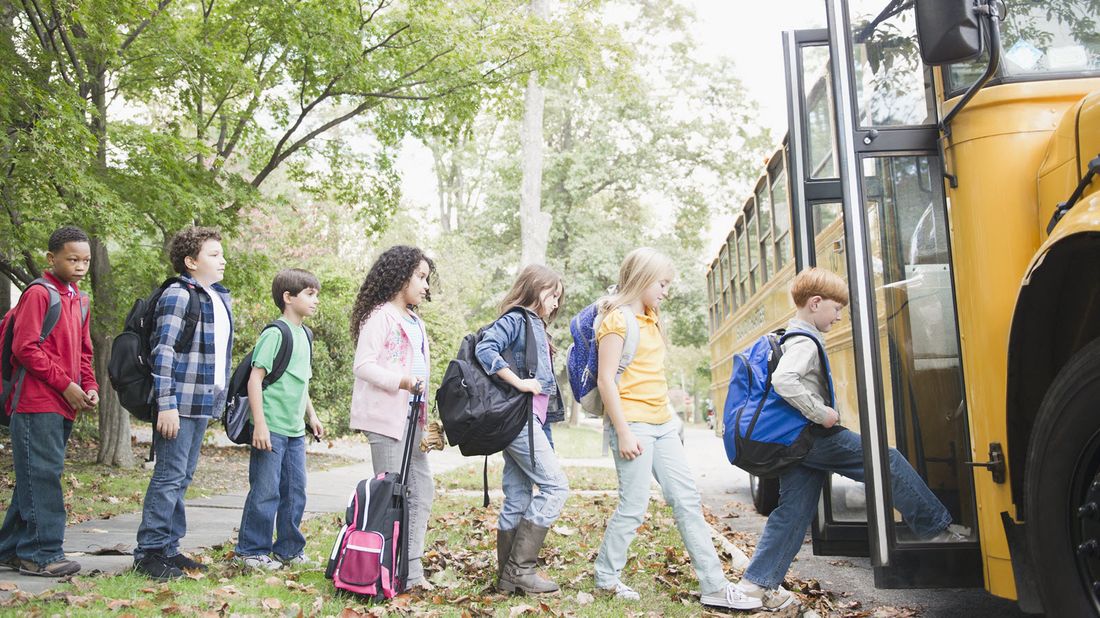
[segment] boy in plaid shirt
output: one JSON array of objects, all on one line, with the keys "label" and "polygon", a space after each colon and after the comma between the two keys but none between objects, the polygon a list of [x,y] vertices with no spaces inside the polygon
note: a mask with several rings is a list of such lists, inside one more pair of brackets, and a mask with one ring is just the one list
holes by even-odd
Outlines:
[{"label": "boy in plaid shirt", "polygon": [[[155,312],[156,324],[151,346],[153,375],[157,414],[153,439],[156,462],[143,505],[142,521],[137,533],[138,546],[134,553],[136,571],[160,582],[181,577],[184,570],[206,570],[205,566],[179,552],[179,541],[186,533],[184,497],[195,471],[206,426],[212,417],[224,407],[231,366],[233,331],[230,294],[219,282],[223,277],[226,262],[218,232],[212,228],[192,227],[181,231],[172,239],[169,251],[172,264],[179,274],[179,282],[168,287],[158,301]],[[177,354],[175,347],[184,329],[187,309],[191,294],[197,295],[200,306],[200,321],[196,324],[190,348]]]}]

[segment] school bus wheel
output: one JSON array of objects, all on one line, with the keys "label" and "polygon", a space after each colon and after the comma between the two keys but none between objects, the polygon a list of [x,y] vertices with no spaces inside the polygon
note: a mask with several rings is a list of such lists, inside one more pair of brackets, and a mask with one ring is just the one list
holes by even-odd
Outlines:
[{"label": "school bus wheel", "polygon": [[779,499],[779,478],[762,479],[750,474],[750,492],[752,497],[755,510],[761,515],[767,516],[777,507]]},{"label": "school bus wheel", "polygon": [[1100,616],[1100,416],[1096,413],[1100,400],[1100,342],[1099,338],[1079,350],[1059,372],[1042,402],[1029,443],[1025,476],[1025,504],[1027,539],[1045,613],[1049,616]]}]

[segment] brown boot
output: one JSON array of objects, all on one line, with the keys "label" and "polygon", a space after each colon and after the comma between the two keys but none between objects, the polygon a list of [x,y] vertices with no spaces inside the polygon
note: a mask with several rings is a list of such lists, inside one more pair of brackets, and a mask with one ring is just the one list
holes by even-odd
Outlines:
[{"label": "brown boot", "polygon": [[500,576],[499,589],[509,594],[517,592],[532,594],[537,594],[557,592],[559,588],[557,584],[541,576],[538,572],[538,556],[549,528],[533,525],[529,520],[523,519],[516,529],[509,558]]},{"label": "brown boot", "polygon": [[497,555],[498,559],[497,582],[499,587],[501,575],[511,553],[514,538],[517,530],[513,528],[509,530],[502,530],[498,529],[497,536]]}]

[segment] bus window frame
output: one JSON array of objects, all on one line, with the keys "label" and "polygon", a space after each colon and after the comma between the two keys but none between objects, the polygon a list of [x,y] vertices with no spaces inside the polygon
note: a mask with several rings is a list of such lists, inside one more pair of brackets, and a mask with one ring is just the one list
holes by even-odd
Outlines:
[{"label": "bus window frame", "polygon": [[[762,287],[773,277],[778,270],[775,260],[774,235],[774,211],[767,172],[758,180],[754,196],[759,223],[758,224],[760,235],[759,242],[761,250]],[[767,212],[767,228],[766,231],[762,215]],[[761,196],[766,197],[766,204],[761,200]]]},{"label": "bus window frame", "polygon": [[738,281],[739,265],[739,258],[735,241],[734,230],[731,230],[727,236],[724,247],[729,252],[730,260],[730,271],[725,274],[724,285],[728,285],[731,292],[731,303],[733,306],[730,315],[735,314],[740,307],[744,304],[744,299],[739,298],[737,286]]},{"label": "bus window frame", "polygon": [[[791,231],[793,221],[791,203],[786,149],[780,149],[773,158],[779,162],[769,165],[766,178],[772,206],[773,240],[776,259],[776,272],[780,271],[793,260],[793,252],[784,252],[781,247],[781,241],[783,237],[792,238]],[[785,199],[783,205],[786,222],[786,229],[780,237],[776,224],[777,212],[775,194],[775,188],[779,183],[781,178],[784,186]]]},{"label": "bus window frame", "polygon": [[749,278],[747,244],[747,234],[745,228],[745,222],[743,214],[737,220],[734,228],[737,238],[738,266],[739,264],[738,277],[742,304],[747,304],[752,295],[749,290]]}]

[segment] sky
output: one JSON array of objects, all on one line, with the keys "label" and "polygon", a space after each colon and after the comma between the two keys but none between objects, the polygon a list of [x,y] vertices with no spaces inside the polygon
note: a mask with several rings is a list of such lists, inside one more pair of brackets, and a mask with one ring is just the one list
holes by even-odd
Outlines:
[{"label": "sky", "polygon": [[[762,2],[751,0],[679,0],[696,11],[697,17],[692,32],[701,53],[710,59],[726,56],[734,59],[737,75],[745,86],[750,97],[758,102],[760,110],[759,122],[770,129],[777,140],[786,132],[786,119],[784,69],[780,34],[786,30],[824,27],[825,20],[825,0],[773,0]],[[409,140],[404,144],[398,164],[403,176],[402,191],[407,202],[426,209],[434,217],[437,201],[431,154],[424,146]],[[708,235],[707,254],[725,238],[724,228],[732,224],[732,219],[716,218]],[[703,263],[710,260],[701,256]]]}]

